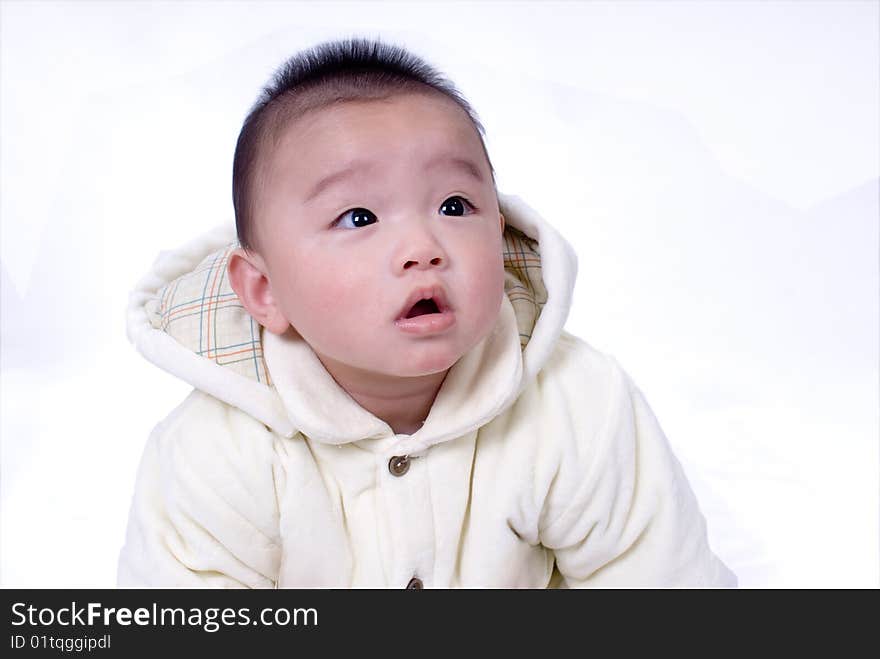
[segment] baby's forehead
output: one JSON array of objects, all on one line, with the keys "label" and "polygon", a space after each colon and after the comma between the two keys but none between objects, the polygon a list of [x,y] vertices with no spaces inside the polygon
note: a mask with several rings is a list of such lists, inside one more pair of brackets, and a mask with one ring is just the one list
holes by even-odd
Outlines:
[{"label": "baby's forehead", "polygon": [[481,172],[483,156],[478,135],[470,125],[439,113],[419,121],[395,108],[389,108],[377,116],[359,116],[352,112],[306,118],[293,127],[267,156],[270,166],[281,171],[297,174],[298,179],[310,179],[358,164],[362,174],[380,173],[382,169],[437,169],[444,164]]},{"label": "baby's forehead", "polygon": [[478,133],[466,111],[445,96],[437,93],[429,94],[400,94],[378,99],[353,99],[317,105],[292,105],[278,110],[268,126],[268,132],[276,146],[289,141],[295,148],[301,140],[326,141],[332,140],[342,134],[349,135],[354,128],[382,135],[394,130],[406,128],[409,136],[427,136],[440,130],[465,136],[471,132]]}]

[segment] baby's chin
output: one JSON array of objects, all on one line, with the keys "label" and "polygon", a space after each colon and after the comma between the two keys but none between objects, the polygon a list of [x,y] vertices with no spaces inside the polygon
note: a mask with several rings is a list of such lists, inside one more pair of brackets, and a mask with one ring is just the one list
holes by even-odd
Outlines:
[{"label": "baby's chin", "polygon": [[447,371],[452,367],[466,354],[484,339],[492,330],[494,326],[491,322],[486,324],[482,331],[470,334],[469,340],[464,341],[460,335],[453,340],[436,342],[428,341],[406,344],[398,351],[385,355],[381,362],[379,368],[388,375],[393,375],[399,377],[415,377],[426,376]]},{"label": "baby's chin", "polygon": [[447,371],[462,357],[456,353],[452,354],[439,352],[435,354],[428,353],[411,357],[407,359],[401,359],[402,355],[398,355],[388,360],[380,370],[384,375],[403,378],[428,376]]}]

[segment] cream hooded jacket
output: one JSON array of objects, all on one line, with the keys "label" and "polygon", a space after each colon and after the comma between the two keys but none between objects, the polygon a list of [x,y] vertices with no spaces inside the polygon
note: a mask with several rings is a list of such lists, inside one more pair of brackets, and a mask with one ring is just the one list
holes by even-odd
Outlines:
[{"label": "cream hooded jacket", "polygon": [[736,576],[710,551],[704,517],[682,469],[642,393],[614,359],[564,331],[577,268],[573,249],[554,229],[516,196],[499,196],[505,220],[505,295],[495,329],[451,368],[421,429],[411,435],[396,435],[389,425],[360,407],[330,376],[307,344],[291,329],[283,337],[264,331],[246,312],[226,279],[226,259],[235,245],[234,226],[222,227],[175,252],[163,252],[129,298],[128,337],[146,358],[195,388],[150,434],[140,464],[117,575],[119,586],[250,587],[405,587],[417,579],[426,587],[736,586]]}]

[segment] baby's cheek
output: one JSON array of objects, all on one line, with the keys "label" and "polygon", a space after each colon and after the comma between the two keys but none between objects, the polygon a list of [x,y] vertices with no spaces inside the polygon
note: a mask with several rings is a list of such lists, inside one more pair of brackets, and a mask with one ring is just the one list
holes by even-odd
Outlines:
[{"label": "baby's cheek", "polygon": [[298,259],[291,259],[285,271],[280,273],[283,280],[283,284],[278,301],[285,311],[285,315],[297,329],[306,326],[329,310],[325,297],[322,293],[323,284],[315,280],[314,276],[309,277],[309,265]]},{"label": "baby's cheek", "polygon": [[363,294],[357,295],[355,288],[342,281],[330,279],[321,280],[313,277],[307,295],[309,312],[316,320],[321,319],[330,323],[347,320],[356,307],[355,302],[358,297],[363,298]]},{"label": "baby's cheek", "polygon": [[321,328],[325,336],[350,337],[361,326],[368,322],[371,309],[371,303],[374,298],[370,293],[368,285],[361,278],[348,278],[341,273],[339,277],[315,278],[315,284],[309,294],[315,319],[321,323]]},{"label": "baby's cheek", "polygon": [[467,289],[468,305],[470,309],[469,320],[467,324],[471,340],[477,341],[495,326],[500,306],[504,279],[503,262],[499,254],[497,260],[492,254],[483,254],[481,258],[474,260],[469,271]]},{"label": "baby's cheek", "polygon": [[500,253],[487,255],[477,261],[477,266],[474,276],[475,289],[478,296],[484,302],[487,309],[490,313],[496,311],[503,293],[504,277],[503,259]]}]

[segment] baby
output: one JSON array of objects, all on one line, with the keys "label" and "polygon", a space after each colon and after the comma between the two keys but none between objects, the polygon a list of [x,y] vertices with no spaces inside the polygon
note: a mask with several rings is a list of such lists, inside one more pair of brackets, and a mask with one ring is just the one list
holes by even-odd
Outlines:
[{"label": "baby", "polygon": [[193,385],[193,391],[151,434],[141,461],[117,578],[121,586],[312,587],[434,587],[735,586],[736,578],[708,546],[706,524],[684,474],[642,393],[615,360],[563,330],[577,271],[573,250],[549,224],[516,197],[498,194],[480,123],[468,104],[449,82],[410,52],[380,42],[354,39],[320,45],[293,58],[280,69],[244,122],[233,159],[233,191],[238,244],[227,225],[160,259],[129,300],[129,337],[147,358]]}]

